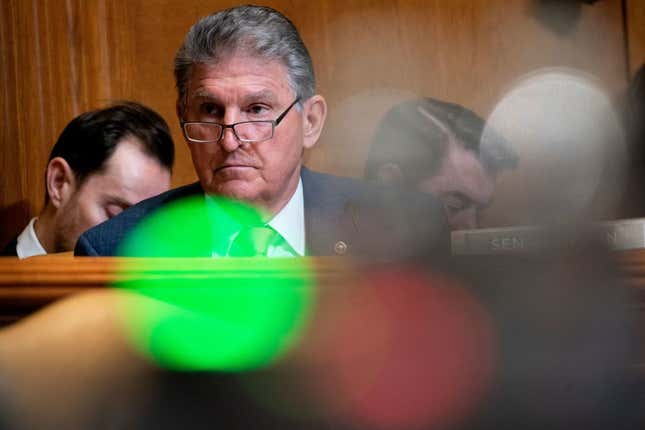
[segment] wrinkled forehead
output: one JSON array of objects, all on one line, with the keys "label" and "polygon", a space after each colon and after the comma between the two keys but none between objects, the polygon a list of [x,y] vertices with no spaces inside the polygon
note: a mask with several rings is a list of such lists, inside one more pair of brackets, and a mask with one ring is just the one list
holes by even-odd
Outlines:
[{"label": "wrinkled forehead", "polygon": [[291,84],[286,66],[279,60],[271,60],[259,57],[238,54],[216,62],[198,63],[194,64],[190,72],[189,77],[187,97],[192,98],[198,97],[202,98],[212,96],[214,91],[219,89],[243,91],[268,98],[274,97],[284,91],[295,93]]},{"label": "wrinkled forehead", "polygon": [[[256,90],[251,89],[243,92],[243,95],[240,100],[241,104],[247,104],[255,102],[266,102],[272,104],[278,103],[278,94],[270,89],[265,88],[261,88]],[[222,102],[222,97],[212,90],[204,87],[199,87],[189,94],[189,97],[193,100],[218,103]]]}]

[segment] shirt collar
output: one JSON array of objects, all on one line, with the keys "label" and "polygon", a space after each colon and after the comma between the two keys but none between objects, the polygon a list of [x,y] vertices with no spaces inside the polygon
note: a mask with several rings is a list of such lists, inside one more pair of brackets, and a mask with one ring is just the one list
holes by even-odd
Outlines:
[{"label": "shirt collar", "polygon": [[16,249],[17,255],[20,259],[38,255],[43,255],[47,254],[46,250],[42,246],[37,237],[35,232],[34,225],[37,217],[32,218],[27,226],[18,237]]},{"label": "shirt collar", "polygon": [[303,188],[301,179],[299,179],[298,186],[295,192],[284,208],[267,223],[280,234],[300,257],[305,255],[305,232],[304,209]]},{"label": "shirt collar", "polygon": [[[305,235],[304,204],[302,180],[299,178],[297,189],[286,204],[267,224],[279,233],[293,250],[300,256],[305,256]],[[216,198],[206,194],[206,204],[209,215],[213,221],[211,225],[214,249],[212,251],[213,256],[223,256],[227,255],[232,242],[242,226],[238,221],[222,210]],[[269,249],[269,256],[283,256],[282,250]],[[229,238],[225,241],[221,241],[222,237]]]}]

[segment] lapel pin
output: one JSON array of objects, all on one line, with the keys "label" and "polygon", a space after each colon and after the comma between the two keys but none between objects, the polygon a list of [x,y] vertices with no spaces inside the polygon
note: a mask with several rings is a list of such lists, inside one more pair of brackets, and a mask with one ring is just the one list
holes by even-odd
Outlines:
[{"label": "lapel pin", "polygon": [[334,246],[334,250],[337,255],[342,255],[346,253],[347,249],[347,244],[343,241],[337,241]]}]

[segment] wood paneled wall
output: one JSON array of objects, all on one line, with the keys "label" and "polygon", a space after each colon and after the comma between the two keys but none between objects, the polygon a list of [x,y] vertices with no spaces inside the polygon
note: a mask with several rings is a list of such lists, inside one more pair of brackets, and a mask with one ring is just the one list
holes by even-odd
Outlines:
[{"label": "wood paneled wall", "polygon": [[86,110],[103,105],[114,99],[131,98],[135,69],[135,40],[132,36],[134,21],[126,0],[73,0],[41,1],[3,0],[0,4],[0,82],[4,93],[0,110],[2,120],[0,160],[0,235],[0,242],[16,232],[27,216],[39,212],[44,198],[44,173],[50,150],[63,128],[73,117]]},{"label": "wood paneled wall", "polygon": [[[288,14],[299,29],[314,59],[320,93],[326,96],[331,110],[320,144],[305,156],[307,164],[316,169],[351,176],[362,176],[367,145],[375,124],[392,102],[411,95],[426,95],[461,103],[486,116],[507,87],[520,76],[541,67],[568,66],[596,75],[611,92],[623,91],[628,74],[624,10],[642,17],[641,0],[627,0],[628,8],[619,0],[603,0],[592,5],[536,0],[324,0],[312,2],[277,0],[266,3]],[[0,4],[0,80],[3,92],[0,114],[3,122],[0,155],[0,243],[19,230],[27,215],[39,212],[43,199],[43,174],[51,147],[65,124],[78,113],[120,99],[135,99],[162,113],[173,130],[177,151],[174,186],[196,180],[174,113],[175,94],[171,59],[190,25],[203,15],[238,3],[233,1],[173,0],[3,0]],[[636,38],[644,37],[630,24]],[[628,45],[635,50],[636,41]]]},{"label": "wood paneled wall", "polygon": [[645,1],[641,0],[625,0],[625,6],[627,39],[629,68],[632,75],[641,67],[645,64]]}]

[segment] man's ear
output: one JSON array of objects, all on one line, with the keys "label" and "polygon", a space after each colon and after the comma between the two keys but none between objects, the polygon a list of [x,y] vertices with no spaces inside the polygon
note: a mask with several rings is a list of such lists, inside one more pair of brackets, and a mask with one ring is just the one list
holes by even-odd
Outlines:
[{"label": "man's ear", "polygon": [[320,95],[315,95],[303,103],[304,125],[303,123],[304,135],[304,146],[306,149],[313,147],[319,138],[323,128],[327,112],[327,107],[325,99]]},{"label": "man's ear", "polygon": [[56,208],[64,207],[76,190],[76,178],[71,168],[65,159],[58,157],[54,157],[48,164],[46,172],[46,186],[50,203]]},{"label": "man's ear", "polygon": [[379,167],[377,171],[377,175],[378,181],[385,184],[399,186],[403,185],[404,179],[403,174],[399,165],[398,164],[389,162],[384,164]]}]

